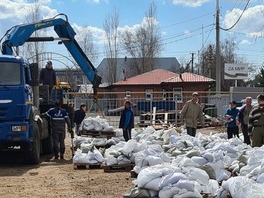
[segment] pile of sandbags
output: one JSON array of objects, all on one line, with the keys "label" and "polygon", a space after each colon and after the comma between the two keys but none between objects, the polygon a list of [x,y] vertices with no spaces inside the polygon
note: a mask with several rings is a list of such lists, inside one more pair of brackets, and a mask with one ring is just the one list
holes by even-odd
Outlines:
[{"label": "pile of sandbags", "polygon": [[100,116],[96,116],[98,117],[91,117],[85,118],[82,122],[80,126],[80,130],[85,130],[89,131],[93,130],[98,131],[114,131],[114,127],[109,125],[109,124],[106,119],[100,118]]},{"label": "pile of sandbags", "polygon": [[78,148],[73,157],[73,163],[76,164],[96,164],[104,162],[104,158],[100,151],[94,146],[90,144],[88,144],[82,143],[80,148],[79,150]]}]

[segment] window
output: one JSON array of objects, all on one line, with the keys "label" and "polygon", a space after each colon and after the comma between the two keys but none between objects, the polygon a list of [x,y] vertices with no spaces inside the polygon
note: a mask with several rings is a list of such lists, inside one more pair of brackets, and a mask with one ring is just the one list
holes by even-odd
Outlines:
[{"label": "window", "polygon": [[146,100],[152,100],[153,98],[153,89],[146,89],[145,92],[145,96]]},{"label": "window", "polygon": [[126,91],[125,94],[125,98],[131,98],[131,91]]},{"label": "window", "polygon": [[20,85],[21,81],[20,74],[20,64],[18,63],[5,62],[1,62],[0,65],[1,70],[0,77],[0,85]]},{"label": "window", "polygon": [[173,96],[174,100],[178,102],[182,102],[182,88],[173,88]]},{"label": "window", "polygon": [[169,98],[168,99],[169,96],[166,89],[163,89],[162,98],[162,100],[168,100]]}]

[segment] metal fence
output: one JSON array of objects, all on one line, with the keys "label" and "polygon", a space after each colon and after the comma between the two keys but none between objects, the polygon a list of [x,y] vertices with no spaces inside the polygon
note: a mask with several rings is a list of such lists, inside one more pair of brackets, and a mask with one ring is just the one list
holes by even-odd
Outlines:
[{"label": "metal fence", "polygon": [[[166,98],[163,94],[153,92],[151,97],[144,95],[144,93],[142,97],[127,97],[127,93],[123,93],[124,97],[115,97],[113,93],[109,94],[100,94],[96,103],[94,101],[92,95],[79,94],[75,96],[73,100],[75,109],[77,109],[82,104],[86,104],[88,108],[87,116],[94,117],[99,116],[106,119],[111,126],[118,127],[120,116],[123,109],[123,104],[126,100],[130,100],[133,105],[133,109],[135,116],[135,122],[136,126],[143,127],[151,125],[179,125],[179,113],[183,106],[187,100],[191,99],[191,92],[183,92],[179,95],[180,94],[166,94]],[[216,117],[219,121],[224,120],[224,116],[227,109],[228,109],[231,98],[229,93],[225,93],[217,94],[210,92],[205,92],[200,94],[199,101],[204,111],[211,116]],[[140,94],[129,93],[131,96]]]}]

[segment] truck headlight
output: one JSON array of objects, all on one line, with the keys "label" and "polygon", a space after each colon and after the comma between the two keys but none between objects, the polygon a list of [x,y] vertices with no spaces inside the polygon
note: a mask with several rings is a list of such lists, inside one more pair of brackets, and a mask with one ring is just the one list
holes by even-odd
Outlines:
[{"label": "truck headlight", "polygon": [[26,125],[21,125],[17,126],[12,126],[12,131],[17,132],[27,131],[25,130],[27,129]]}]

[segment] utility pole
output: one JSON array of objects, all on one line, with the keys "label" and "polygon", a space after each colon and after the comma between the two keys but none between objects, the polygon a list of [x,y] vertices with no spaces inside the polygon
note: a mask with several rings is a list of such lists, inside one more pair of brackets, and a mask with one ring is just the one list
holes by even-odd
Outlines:
[{"label": "utility pole", "polygon": [[220,50],[220,34],[219,17],[219,0],[216,0],[216,71],[216,92],[220,93],[221,91],[221,67]]},{"label": "utility pole", "polygon": [[194,52],[192,52],[191,55],[192,55],[191,60],[191,71],[193,74],[194,70]]}]

